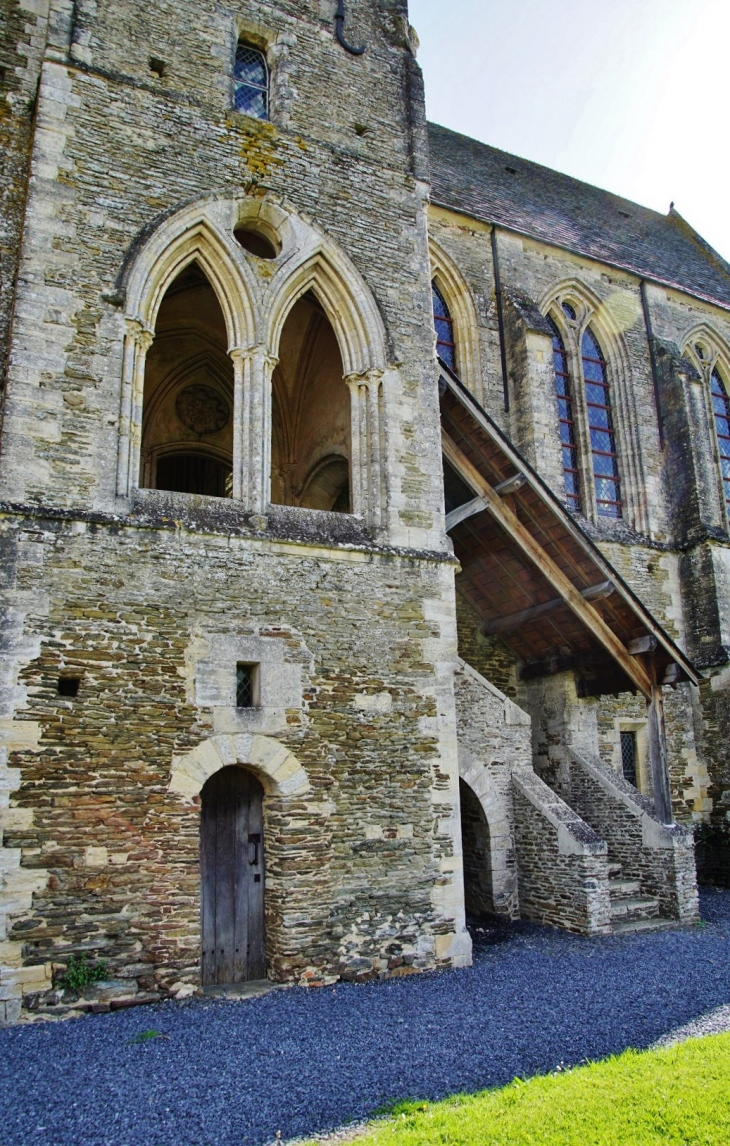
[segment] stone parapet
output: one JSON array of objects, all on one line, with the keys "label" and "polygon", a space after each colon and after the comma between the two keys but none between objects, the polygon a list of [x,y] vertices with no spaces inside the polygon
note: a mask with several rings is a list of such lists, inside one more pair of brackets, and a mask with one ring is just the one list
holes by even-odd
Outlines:
[{"label": "stone parapet", "polygon": [[690,830],[678,824],[664,825],[655,815],[651,801],[597,758],[583,756],[572,751],[570,765],[571,803],[587,823],[606,840],[611,859],[620,863],[624,877],[641,880],[642,891],[658,898],[662,915],[687,923],[696,921],[699,917],[693,838]]},{"label": "stone parapet", "polygon": [[607,934],[612,929],[606,842],[529,768],[512,772],[514,818],[521,915],[532,920],[588,934]]}]

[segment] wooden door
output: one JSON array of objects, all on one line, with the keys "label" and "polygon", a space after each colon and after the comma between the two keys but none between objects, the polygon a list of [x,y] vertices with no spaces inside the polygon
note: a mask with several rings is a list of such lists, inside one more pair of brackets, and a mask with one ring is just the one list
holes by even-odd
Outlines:
[{"label": "wooden door", "polygon": [[264,929],[263,788],[253,775],[243,768],[232,766],[223,768],[208,780],[202,790],[200,859],[201,877],[202,984],[225,984],[265,978]]}]

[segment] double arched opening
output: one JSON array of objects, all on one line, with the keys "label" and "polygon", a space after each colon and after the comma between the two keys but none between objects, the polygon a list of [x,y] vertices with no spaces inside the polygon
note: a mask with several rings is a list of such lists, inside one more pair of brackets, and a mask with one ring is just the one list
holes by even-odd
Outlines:
[{"label": "double arched opening", "polygon": [[371,525],[379,526],[385,513],[384,406],[385,335],[377,307],[361,277],[338,248],[309,225],[276,205],[246,200],[186,209],[160,226],[124,275],[127,309],[117,488],[122,497],[139,488],[238,500],[248,512],[261,513],[276,505],[359,514]]},{"label": "double arched opening", "polygon": [[[235,386],[234,364],[228,353],[225,318],[212,286],[198,263],[192,262],[174,279],[164,296],[158,312],[153,341],[145,362],[139,483],[140,487],[223,498],[233,497]],[[336,335],[321,303],[311,289],[295,302],[283,325],[271,382],[270,481],[270,503],[350,513],[351,414],[350,397]]]}]

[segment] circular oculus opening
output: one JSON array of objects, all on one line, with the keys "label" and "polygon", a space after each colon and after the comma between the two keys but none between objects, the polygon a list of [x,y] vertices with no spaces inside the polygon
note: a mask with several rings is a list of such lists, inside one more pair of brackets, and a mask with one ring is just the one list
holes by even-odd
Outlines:
[{"label": "circular oculus opening", "polygon": [[277,258],[278,252],[270,240],[259,232],[243,227],[237,227],[234,232],[234,236],[243,249],[258,258],[272,260]]}]

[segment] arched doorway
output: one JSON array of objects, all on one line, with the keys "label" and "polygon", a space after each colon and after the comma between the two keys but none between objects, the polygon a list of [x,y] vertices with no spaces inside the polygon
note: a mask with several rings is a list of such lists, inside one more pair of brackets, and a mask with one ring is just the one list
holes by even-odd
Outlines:
[{"label": "arched doorway", "polygon": [[488,823],[479,799],[465,781],[459,780],[460,795],[465,904],[467,921],[477,922],[495,914],[490,832]]},{"label": "arched doorway", "polygon": [[243,767],[227,766],[214,773],[202,788],[200,851],[201,889],[202,985],[226,984],[266,978],[264,938],[264,881],[263,788],[257,779]]}]

